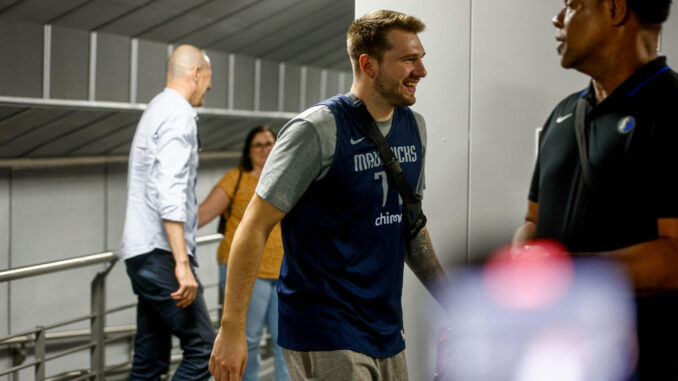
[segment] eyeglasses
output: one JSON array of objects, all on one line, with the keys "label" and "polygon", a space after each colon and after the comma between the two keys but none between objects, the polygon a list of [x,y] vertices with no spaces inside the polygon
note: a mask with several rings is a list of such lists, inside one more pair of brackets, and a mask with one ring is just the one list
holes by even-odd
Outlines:
[{"label": "eyeglasses", "polygon": [[251,147],[249,148],[254,149],[271,148],[274,144],[274,142],[268,142],[264,143],[256,143],[249,146]]}]

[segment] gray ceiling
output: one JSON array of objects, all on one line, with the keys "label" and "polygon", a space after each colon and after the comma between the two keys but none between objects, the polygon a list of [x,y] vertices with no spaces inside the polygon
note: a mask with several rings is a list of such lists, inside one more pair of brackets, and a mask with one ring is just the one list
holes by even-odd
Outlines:
[{"label": "gray ceiling", "polygon": [[190,43],[205,49],[217,50],[266,59],[341,70],[351,70],[345,50],[345,32],[354,15],[354,0],[127,0],[0,0],[0,17],[20,21],[63,26],[84,30],[110,33],[171,44]]},{"label": "gray ceiling", "polygon": [[[35,108],[7,105],[0,108],[0,159],[99,156],[108,156],[123,155],[129,152],[129,148],[141,111],[91,110],[60,108]],[[198,123],[200,136],[204,151],[238,151],[246,134],[252,126],[265,123],[276,129],[282,126],[283,121],[274,119],[201,116]]]},{"label": "gray ceiling", "polygon": [[[48,24],[92,32],[107,33],[177,45],[183,43],[190,43],[205,49],[238,54],[267,60],[350,72],[350,66],[345,49],[345,31],[354,18],[354,0],[0,0],[0,20],[38,24]],[[127,153],[141,110],[70,106],[0,101],[0,162],[5,160],[123,155]],[[246,117],[212,114],[202,115],[198,124],[205,151],[237,151],[248,129],[257,124],[267,123],[277,128],[286,122],[283,117],[259,116],[255,113]]]}]

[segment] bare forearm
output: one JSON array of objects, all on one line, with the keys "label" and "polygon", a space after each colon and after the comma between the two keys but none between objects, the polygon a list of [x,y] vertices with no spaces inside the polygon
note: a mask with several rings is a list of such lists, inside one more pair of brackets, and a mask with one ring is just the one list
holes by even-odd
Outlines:
[{"label": "bare forearm", "polygon": [[513,236],[512,240],[512,244],[516,245],[530,241],[535,240],[537,233],[538,209],[539,211],[538,203],[533,201],[528,200],[527,210],[525,216],[525,220],[524,224],[517,229]]},{"label": "bare forearm", "polygon": [[203,205],[205,204],[201,204],[199,207],[198,212],[198,228],[200,228],[211,221],[215,216]]},{"label": "bare forearm", "polygon": [[236,231],[229,257],[226,289],[225,293],[224,310],[222,321],[222,327],[226,325],[233,329],[244,329],[251,292],[259,269],[266,242],[270,229],[263,229],[251,226],[247,221],[243,222]]},{"label": "bare forearm", "polygon": [[204,203],[199,206],[198,213],[198,229],[207,224],[213,220],[213,219],[221,214],[220,210]]},{"label": "bare forearm", "polygon": [[222,213],[227,208],[231,201],[226,192],[220,186],[215,186],[210,193],[205,201],[200,204],[198,211],[198,228],[203,226]]},{"label": "bare forearm", "polygon": [[435,254],[427,229],[423,228],[419,233],[407,246],[405,259],[407,264],[417,277],[443,307],[450,301],[446,296],[449,291],[448,280]]},{"label": "bare forearm", "polygon": [[174,273],[179,287],[176,291],[169,295],[177,302],[176,305],[183,308],[187,307],[194,301],[198,291],[198,284],[194,276],[189,262],[184,235],[184,223],[176,221],[163,220],[163,225],[169,241],[175,263]]},{"label": "bare forearm", "polygon": [[186,245],[184,235],[184,222],[163,220],[163,224],[170,246],[176,264],[188,264],[188,257],[186,249]]},{"label": "bare forearm", "polygon": [[513,236],[512,244],[518,244],[530,241],[535,239],[536,235],[536,224],[530,221],[526,221],[522,226],[518,228]]},{"label": "bare forearm", "polygon": [[678,290],[678,240],[671,238],[660,238],[660,239],[641,243],[617,250],[608,252],[590,253],[575,253],[574,256],[599,256],[611,259],[621,264],[625,267],[636,291],[641,293],[674,290]]}]

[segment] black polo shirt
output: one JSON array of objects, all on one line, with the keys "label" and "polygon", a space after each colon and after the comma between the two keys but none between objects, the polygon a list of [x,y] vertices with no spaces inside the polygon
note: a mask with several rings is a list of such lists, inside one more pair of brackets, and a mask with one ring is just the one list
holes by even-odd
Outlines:
[{"label": "black polo shirt", "polygon": [[[665,57],[661,57],[642,67],[598,105],[592,87],[565,98],[553,111],[540,135],[539,152],[528,199],[538,203],[537,237],[555,239],[565,244],[571,252],[593,252],[614,250],[658,238],[657,218],[678,218],[678,114],[678,74],[667,67]],[[638,299],[638,316],[641,358],[641,379],[656,379],[646,373],[661,374],[663,380],[678,380],[678,300],[673,294]],[[596,190],[590,190],[585,183],[580,163],[574,125],[576,104],[580,97],[588,102],[586,121],[588,141],[588,155],[592,168]],[[671,349],[664,351],[659,348],[667,344]]]},{"label": "black polo shirt", "polygon": [[[539,153],[528,199],[539,204],[537,236],[555,239],[563,243],[573,252],[607,251],[629,246],[636,243],[657,239],[657,218],[678,216],[678,183],[675,179],[678,168],[678,74],[668,68],[665,58],[661,57],[649,63],[639,70],[599,104],[595,106],[595,96],[592,87],[568,97],[557,106],[547,121],[540,137]],[[574,128],[574,111],[579,97],[588,101],[587,112],[588,153],[597,189],[594,195],[586,186],[582,174]]]}]

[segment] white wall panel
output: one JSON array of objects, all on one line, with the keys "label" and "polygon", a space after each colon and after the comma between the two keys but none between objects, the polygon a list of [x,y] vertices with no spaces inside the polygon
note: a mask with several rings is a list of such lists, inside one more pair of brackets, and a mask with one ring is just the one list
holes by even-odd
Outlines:
[{"label": "white wall panel", "polygon": [[665,23],[663,27],[662,39],[663,39],[660,55],[666,55],[668,59],[668,63],[675,72],[678,68],[678,4],[674,1],[669,19]]},{"label": "white wall panel", "polygon": [[235,88],[233,101],[234,109],[243,110],[252,110],[254,103],[254,85],[255,71],[254,60],[253,58],[240,55],[235,55],[235,59],[234,70],[235,70],[234,81]]},{"label": "white wall panel", "polygon": [[228,108],[228,85],[229,59],[226,53],[214,51],[207,51],[208,56],[210,57],[212,73],[211,91],[205,96],[205,107],[216,108]]},{"label": "white wall panel", "polygon": [[279,69],[279,64],[275,62],[265,60],[261,60],[261,68],[260,87],[259,91],[260,97],[259,110],[266,111],[278,111]]},{"label": "white wall panel", "polygon": [[313,105],[322,100],[321,87],[321,70],[313,67],[306,67],[305,97],[304,109],[309,107]]},{"label": "white wall panel", "polygon": [[16,23],[6,19],[0,19],[0,94],[8,96],[42,97],[42,68],[43,46],[43,27],[39,25],[26,23]]},{"label": "white wall panel", "polygon": [[299,66],[289,63],[285,63],[285,80],[284,78],[285,87],[283,109],[284,111],[293,112],[297,112],[301,111],[300,100],[301,84],[301,69]]},{"label": "white wall panel", "polygon": [[106,169],[105,185],[106,189],[105,209],[106,213],[106,242],[105,249],[115,251],[119,249],[123,228],[126,208],[127,192],[127,163],[120,163],[118,164],[109,164]]},{"label": "white wall panel", "polygon": [[325,93],[323,99],[331,97],[339,93],[340,92],[339,87],[339,72],[332,70],[327,70],[326,84]]},{"label": "white wall panel", "polygon": [[86,31],[56,26],[52,26],[50,90],[50,97],[61,99],[75,99],[84,100],[88,98],[89,56],[89,33]]},{"label": "white wall panel", "polygon": [[[120,244],[126,211],[127,191],[127,163],[109,165],[106,171],[106,208],[107,214],[106,218],[107,224],[107,250],[118,251]],[[126,270],[124,262],[118,262],[107,278],[107,298],[106,302],[107,308],[114,308],[122,305],[136,302]],[[136,317],[135,309],[129,309],[110,315],[107,319],[107,325],[117,325],[134,324]]]},{"label": "white wall panel", "polygon": [[[17,267],[103,251],[104,225],[103,194],[103,173],[101,167],[13,171],[12,178],[12,233],[11,242],[12,266]],[[90,267],[42,276],[38,280],[30,278],[12,282],[11,303],[12,331],[17,331],[35,326],[68,319],[76,315],[89,313],[89,284],[98,268]]]},{"label": "white wall panel", "polygon": [[103,33],[98,33],[97,39],[97,59],[96,82],[96,100],[109,101],[128,102],[130,93],[130,39],[126,37]]},{"label": "white wall panel", "polygon": [[477,0],[473,3],[472,18],[471,125],[470,186],[470,255],[475,259],[484,257],[498,246],[509,242],[514,231],[522,223],[527,204],[527,195],[535,157],[535,129],[542,125],[560,99],[588,85],[588,79],[576,72],[561,69],[556,51],[555,30],[551,22],[553,15],[561,9],[562,3],[553,1],[523,0],[511,3],[488,0]]},{"label": "white wall panel", "polygon": [[153,97],[164,89],[166,77],[167,45],[163,43],[145,40],[139,40],[138,47],[138,66],[137,89],[137,101],[141,103],[148,103]]},{"label": "white wall panel", "polygon": [[342,91],[347,93],[350,89],[352,84],[353,78],[353,74],[352,70],[350,71],[345,73],[343,77],[343,86]]},{"label": "white wall panel", "polygon": [[[11,185],[12,231],[11,243],[12,267],[17,267],[103,251],[104,225],[103,194],[103,173],[101,167],[74,167],[62,169],[21,170],[13,172]],[[90,282],[103,265],[88,267],[13,281],[11,285],[10,305],[11,333],[87,315],[90,311]],[[49,374],[71,369],[73,364],[88,365],[89,354],[85,351],[71,356],[66,360],[53,362],[47,368]],[[89,327],[89,321],[68,325],[61,330]]]}]

